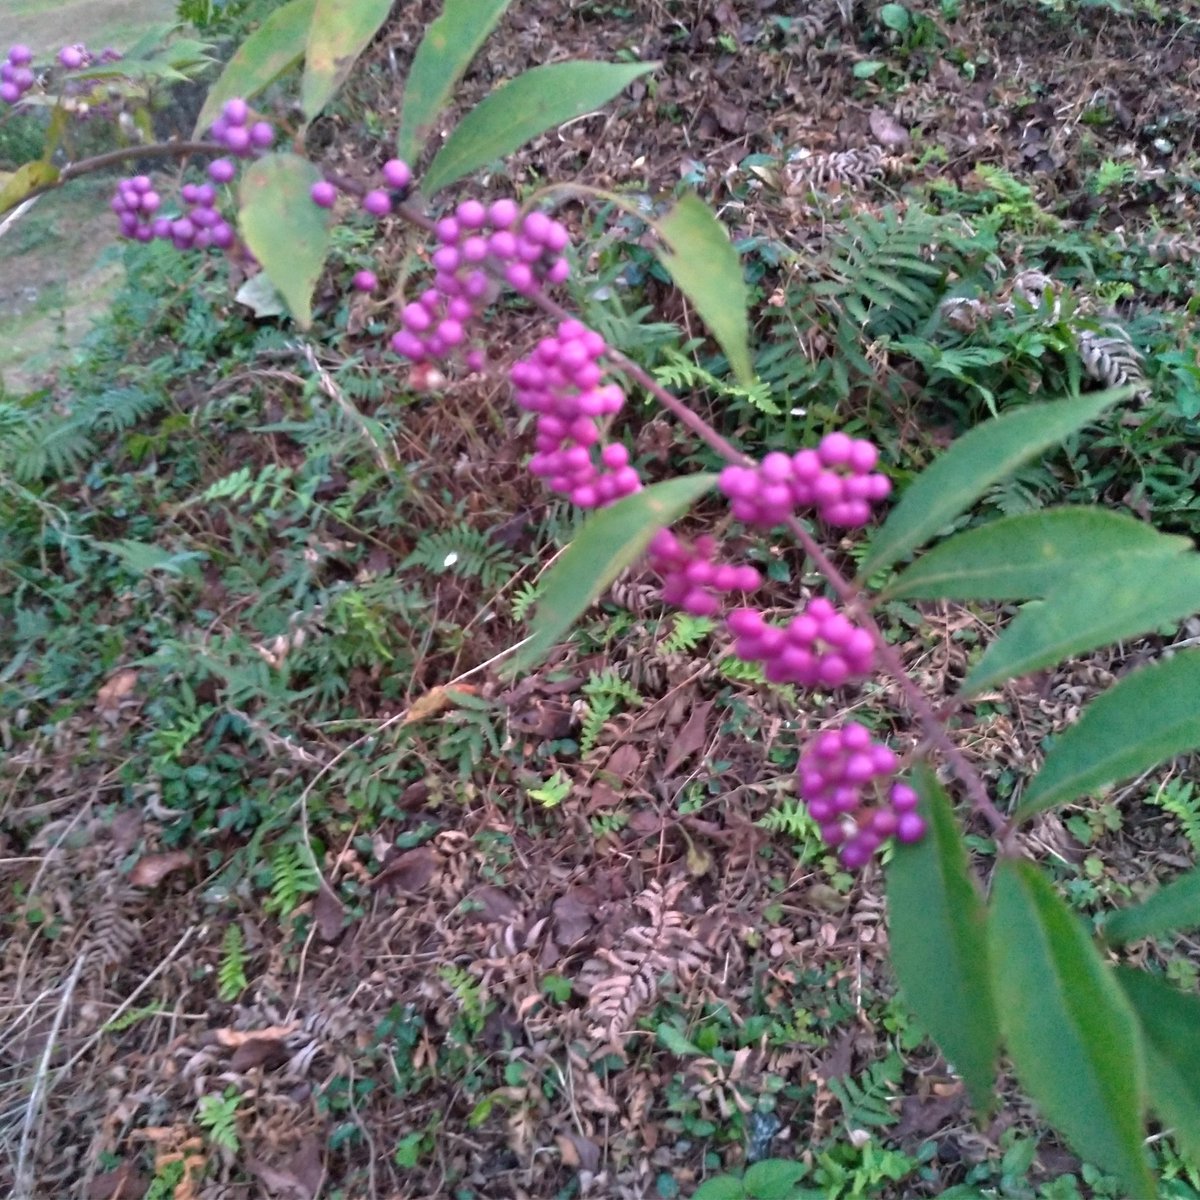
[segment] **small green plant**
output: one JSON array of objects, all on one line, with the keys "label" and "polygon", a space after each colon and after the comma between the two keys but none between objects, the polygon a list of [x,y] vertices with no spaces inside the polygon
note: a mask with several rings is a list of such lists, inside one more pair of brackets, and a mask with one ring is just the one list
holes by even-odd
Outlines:
[{"label": "small green plant", "polygon": [[235,1089],[229,1088],[221,1095],[208,1095],[200,1099],[197,1111],[197,1120],[211,1145],[237,1154],[241,1145],[237,1127],[240,1099]]},{"label": "small green plant", "polygon": [[224,1002],[235,1002],[249,986],[245,971],[247,961],[244,940],[240,925],[235,922],[229,925],[222,940],[222,955],[218,970],[218,995]]}]

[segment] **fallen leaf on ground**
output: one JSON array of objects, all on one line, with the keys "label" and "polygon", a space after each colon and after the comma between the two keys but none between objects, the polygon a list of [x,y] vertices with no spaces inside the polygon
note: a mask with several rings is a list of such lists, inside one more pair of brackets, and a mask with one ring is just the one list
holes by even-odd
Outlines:
[{"label": "fallen leaf on ground", "polygon": [[169,873],[190,865],[192,861],[191,854],[183,850],[145,856],[139,860],[130,873],[129,882],[136,887],[152,888],[158,885]]}]

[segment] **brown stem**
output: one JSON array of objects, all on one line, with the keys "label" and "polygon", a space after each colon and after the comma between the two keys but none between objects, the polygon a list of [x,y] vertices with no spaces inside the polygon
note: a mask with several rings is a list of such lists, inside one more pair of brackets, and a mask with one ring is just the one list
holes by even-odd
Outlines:
[{"label": "brown stem", "polygon": [[56,189],[78,178],[130,159],[184,157],[193,154],[228,154],[228,148],[218,142],[181,142],[173,141],[142,146],[126,147],[102,153],[66,166],[52,182],[33,188],[4,210],[0,210],[1,215],[27,200]]}]

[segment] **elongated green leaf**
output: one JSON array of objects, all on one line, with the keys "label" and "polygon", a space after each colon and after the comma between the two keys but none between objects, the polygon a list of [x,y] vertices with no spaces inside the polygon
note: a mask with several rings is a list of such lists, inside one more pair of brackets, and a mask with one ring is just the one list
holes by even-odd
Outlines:
[{"label": "elongated green leaf", "polygon": [[639,557],[655,532],[687,511],[696,499],[715,484],[715,475],[699,474],[671,479],[646,488],[591,516],[547,576],[544,591],[533,618],[531,640],[510,660],[508,673],[522,672],[540,661],[595,599],[599,597],[623,569]]},{"label": "elongated green leaf", "polygon": [[1139,519],[1099,508],[1082,506],[1056,508],[995,520],[982,527],[957,534],[922,555],[883,591],[885,598],[1022,600],[1045,596],[1075,572],[1102,568],[1118,558],[1146,560],[1181,553],[1191,548],[1190,538],[1163,534]]},{"label": "elongated green leaf", "polygon": [[392,0],[317,0],[308,34],[305,70],[301,88],[302,109],[309,121],[320,112],[343,84],[354,64],[388,17],[392,7]]},{"label": "elongated green leaf", "polygon": [[990,420],[971,430],[934,461],[910,486],[873,539],[869,553],[861,568],[860,578],[864,580],[928,541],[1000,479],[1097,417],[1104,409],[1133,394],[1133,388],[1127,387],[1049,403],[1030,405]]},{"label": "elongated green leaf", "polygon": [[1077,916],[1070,911],[1044,875],[1030,863],[1005,860],[996,868],[989,933],[996,1003],[1003,1034],[1020,1083],[1079,1154],[1120,1177],[1130,1197],[1151,1197],[1156,1194],[1142,1146],[1146,1083],[1141,1035],[1132,1007]]},{"label": "elongated green leaf", "polygon": [[446,0],[442,15],[429,26],[414,56],[405,85],[400,127],[397,138],[397,155],[415,169],[422,149],[428,140],[434,125],[477,52],[509,5],[512,0]]},{"label": "elongated green leaf", "polygon": [[923,763],[914,779],[929,828],[926,838],[913,845],[897,845],[887,871],[889,938],[892,960],[903,996],[919,1020],[963,1078],[978,1112],[991,1108],[1000,1038],[988,962],[986,911],[949,798]]},{"label": "elongated green leaf", "polygon": [[577,61],[551,64],[530,69],[493,91],[465,116],[440,149],[421,181],[422,192],[427,196],[506,155],[549,128],[602,107],[633,80],[658,66],[657,62],[628,64]]},{"label": "elongated green leaf", "polygon": [[1150,1106],[1164,1123],[1171,1126],[1182,1150],[1194,1162],[1200,1162],[1200,997],[1184,993],[1147,973],[1122,966],[1117,969],[1118,981],[1130,1000],[1142,1029],[1147,1051]]},{"label": "elongated green leaf", "polygon": [[282,74],[301,60],[306,50],[309,29],[317,0],[293,0],[276,10],[242,43],[210,90],[196,122],[194,136],[200,137],[214,121],[226,101],[235,97],[249,99],[257,95]]},{"label": "elongated green leaf", "polygon": [[1120,944],[1151,936],[1200,927],[1200,868],[1194,868],[1158,889],[1140,903],[1119,910],[1109,916],[1103,926],[1103,936],[1111,943]]},{"label": "elongated green leaf", "polygon": [[1200,554],[1155,560],[1151,576],[1144,560],[1118,560],[1100,570],[1071,577],[1044,600],[1028,603],[988,648],[964,682],[962,691],[966,696],[1005,680],[1023,675],[1075,655],[1182,620],[1200,610]]},{"label": "elongated green leaf", "polygon": [[694,194],[682,198],[664,218],[653,224],[666,245],[657,251],[657,256],[713,333],[741,384],[749,388],[755,382],[749,347],[746,289],[741,262],[725,228],[706,204]]},{"label": "elongated green leaf", "polygon": [[1086,707],[1077,722],[1058,737],[1043,766],[1026,791],[1017,813],[1019,818],[1077,798],[1106,785],[1138,774],[1176,755],[1200,747],[1200,648],[1176,652],[1171,658],[1130,673]]},{"label": "elongated green leaf", "polygon": [[0,215],[20,204],[32,191],[55,184],[59,177],[59,169],[52,164],[41,161],[31,161],[20,166],[8,178],[0,190]]},{"label": "elongated green leaf", "polygon": [[240,226],[244,239],[302,329],[311,325],[311,298],[325,260],[329,239],[328,214],[309,200],[310,187],[321,177],[317,168],[305,159],[289,153],[276,153],[255,161],[244,173],[240,187]]}]

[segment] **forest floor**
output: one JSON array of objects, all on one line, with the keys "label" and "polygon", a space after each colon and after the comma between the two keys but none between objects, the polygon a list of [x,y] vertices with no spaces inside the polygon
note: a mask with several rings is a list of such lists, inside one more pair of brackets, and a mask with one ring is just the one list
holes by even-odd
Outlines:
[{"label": "forest floor", "polygon": [[[539,580],[577,521],[533,488],[499,373],[459,378],[431,397],[381,347],[390,314],[370,298],[340,299],[336,275],[370,263],[390,277],[413,247],[397,229],[381,245],[347,235],[308,346],[232,301],[227,274],[135,247],[105,323],[53,367],[0,356],[7,384],[48,388],[39,458],[1,459],[16,495],[0,576],[0,879],[8,909],[0,961],[0,1179],[31,1196],[96,1200],[675,1197],[763,1157],[796,1158],[807,1170],[793,1200],[1119,1197],[1114,1183],[1064,1149],[1006,1079],[999,1109],[977,1125],[957,1077],[908,1016],[891,978],[879,867],[851,878],[825,853],[792,797],[797,746],[813,731],[851,715],[910,750],[917,740],[892,685],[802,697],[739,671],[718,628],[663,612],[647,576],[626,577],[544,666],[513,681],[501,657],[523,634]],[[915,357],[868,346],[845,387],[824,371],[840,345],[799,300],[839,229],[916,214],[935,200],[1003,296],[1020,271],[1057,272],[1160,338],[1144,356],[1152,415],[988,498],[995,512],[1075,498],[1128,507],[1178,532],[1199,532],[1195,330],[1200,4],[956,2],[809,9],[768,0],[527,0],[505,16],[458,99],[463,109],[520,68],[567,58],[658,60],[658,70],[603,111],[542,137],[477,187],[495,195],[579,182],[652,206],[691,186],[713,204],[745,255],[756,298],[757,364],[770,392],[753,402],[701,367],[690,314],[655,271],[637,219],[596,203],[565,208],[585,250],[571,301],[625,351],[700,397],[715,422],[753,452],[799,444],[832,423],[875,437],[900,482],[989,406],[1044,385],[1056,350],[1024,327],[1001,344],[1017,367],[948,382]],[[1032,824],[1028,845],[1087,916],[1142,894],[1200,853],[1200,802],[1192,761]],[[1166,631],[984,695],[960,721],[961,742],[1003,803],[1091,695],[1176,632]],[[360,174],[396,121],[402,73],[436,4],[404,5],[308,148],[334,169]],[[881,618],[912,673],[934,699],[947,696],[1004,614],[984,607],[893,605]],[[624,433],[651,473],[707,462],[639,396]],[[752,546],[780,612],[820,585],[795,551]],[[1199,1200],[1200,1174],[1164,1137],[1153,1145],[1165,1198]],[[1182,985],[1200,978],[1200,946],[1185,937],[1136,947]],[[527,310],[504,308],[491,332],[496,364],[542,332]],[[46,213],[7,238],[5,268],[52,248]],[[77,269],[103,256],[83,216]]]}]

